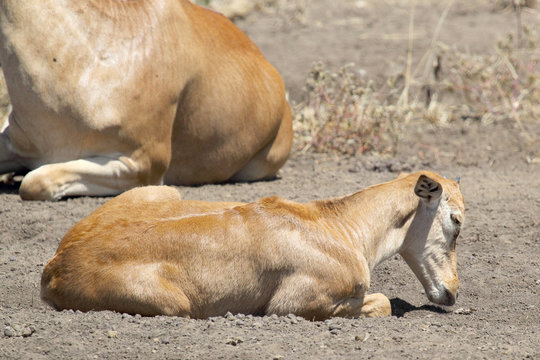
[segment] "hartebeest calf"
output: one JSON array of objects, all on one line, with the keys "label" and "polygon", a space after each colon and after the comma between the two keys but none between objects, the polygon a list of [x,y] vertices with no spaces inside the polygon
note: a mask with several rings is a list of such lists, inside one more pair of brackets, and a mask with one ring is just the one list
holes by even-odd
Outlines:
[{"label": "hartebeest calf", "polygon": [[334,316],[356,317],[390,315],[390,301],[382,294],[366,294],[370,284],[370,272],[379,263],[397,253],[401,254],[423,285],[429,299],[438,304],[453,306],[458,288],[455,246],[465,212],[463,197],[457,182],[430,172],[419,172],[340,198],[299,204],[276,197],[265,198],[252,203],[215,203],[179,200],[177,191],[166,186],[132,190],[106,203],[77,224],[65,235],[54,257],[45,267],[41,284],[41,297],[58,309],[105,310],[152,315],[162,314],[201,318],[231,313],[272,314],[296,314],[309,319],[323,319]]},{"label": "hartebeest calf", "polygon": [[1,0],[0,5],[0,58],[13,108],[5,129],[0,119],[0,173],[30,170],[19,187],[22,199],[41,199],[50,200],[79,195],[114,195],[136,186],[167,183],[188,185],[229,181],[250,181],[274,177],[289,156],[292,140],[291,116],[282,79],[247,36],[222,15],[195,5],[185,0]]}]

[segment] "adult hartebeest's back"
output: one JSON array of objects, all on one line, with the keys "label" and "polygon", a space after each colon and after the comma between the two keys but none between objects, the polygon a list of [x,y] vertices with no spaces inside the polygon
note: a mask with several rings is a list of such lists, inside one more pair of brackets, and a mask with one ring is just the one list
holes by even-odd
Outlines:
[{"label": "adult hartebeest's back", "polygon": [[21,185],[21,197],[29,199],[54,199],[75,195],[111,195],[139,185],[166,183],[171,184],[197,184],[232,180],[249,181],[273,177],[287,159],[292,141],[291,115],[280,76],[251,41],[225,17],[182,0],[24,0],[3,0],[0,4],[0,55],[13,108],[8,126],[0,135],[0,173],[29,169]]}]

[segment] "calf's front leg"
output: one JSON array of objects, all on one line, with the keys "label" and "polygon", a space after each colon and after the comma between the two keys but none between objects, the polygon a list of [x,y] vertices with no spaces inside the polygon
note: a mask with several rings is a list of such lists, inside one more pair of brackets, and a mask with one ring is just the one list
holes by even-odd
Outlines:
[{"label": "calf's front leg", "polygon": [[349,298],[341,301],[335,308],[333,316],[340,317],[358,318],[369,317],[386,317],[392,315],[390,300],[384,295],[380,293],[375,293],[366,295],[361,298]]}]

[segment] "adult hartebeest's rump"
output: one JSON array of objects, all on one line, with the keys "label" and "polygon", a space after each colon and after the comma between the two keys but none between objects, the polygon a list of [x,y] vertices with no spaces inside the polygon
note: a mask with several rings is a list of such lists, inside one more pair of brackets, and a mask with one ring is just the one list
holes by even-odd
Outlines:
[{"label": "adult hartebeest's rump", "polygon": [[292,140],[291,116],[281,77],[251,41],[224,16],[183,0],[1,0],[0,5],[0,56],[12,105],[8,124],[0,134],[0,173],[31,170],[22,181],[19,194],[25,199],[54,199],[75,195],[112,195],[136,186],[152,184],[196,184],[229,181],[250,181],[273,177],[288,157]]},{"label": "adult hartebeest's rump", "polygon": [[45,267],[41,284],[41,297],[58,309],[107,310],[148,315],[164,314],[201,318],[231,313],[274,314],[296,314],[309,319],[322,319],[334,316],[385,316],[391,313],[389,300],[382,294],[366,294],[370,283],[370,272],[379,263],[397,253],[401,254],[422,284],[429,299],[437,304],[454,305],[459,284],[456,269],[455,245],[465,213],[464,200],[458,184],[429,171],[402,176],[394,181],[370,187],[347,197],[301,204],[273,197],[250,203],[215,203],[180,200],[175,189],[168,187],[149,187],[131,190],[108,202],[77,224],[65,235],[54,257]]}]

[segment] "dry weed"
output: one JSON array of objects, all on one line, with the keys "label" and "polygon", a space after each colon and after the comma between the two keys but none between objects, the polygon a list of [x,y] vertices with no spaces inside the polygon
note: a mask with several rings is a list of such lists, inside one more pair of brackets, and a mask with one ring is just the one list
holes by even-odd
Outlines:
[{"label": "dry weed", "polygon": [[538,41],[537,35],[527,27],[523,27],[523,32],[526,43],[524,47],[517,46],[517,41],[513,35],[509,35],[503,40],[499,41],[495,55],[478,56],[461,53],[452,48],[445,46],[440,46],[440,55],[444,60],[443,67],[444,75],[439,86],[441,92],[451,92],[461,105],[459,109],[453,110],[460,112],[461,118],[470,117],[486,121],[513,119],[524,130],[523,121],[536,120],[540,119],[540,53],[537,49]]},{"label": "dry weed", "polygon": [[388,103],[388,91],[393,92],[392,86],[385,92],[375,90],[373,83],[362,80],[352,69],[352,64],[344,66],[336,74],[325,70],[323,63],[318,62],[309,74],[305,88],[305,100],[294,107],[295,113],[294,129],[297,150],[303,151],[312,150],[318,152],[327,152],[331,151],[353,155],[366,152],[390,152],[394,150],[397,139],[398,130],[396,124],[398,124],[397,118],[406,115],[397,107]]},{"label": "dry weed", "polygon": [[375,84],[357,76],[351,65],[343,67],[336,73],[328,72],[321,63],[317,63],[309,74],[305,89],[304,101],[295,106],[295,138],[297,151],[334,152],[351,155],[368,152],[391,153],[395,151],[400,130],[404,124],[413,121],[444,125],[456,120],[471,119],[489,123],[495,121],[514,121],[521,129],[528,147],[538,141],[535,135],[527,130],[527,122],[540,120],[540,54],[537,33],[523,26],[524,41],[520,47],[514,36],[510,35],[498,43],[495,55],[470,55],[440,43],[434,49],[433,63],[427,65],[431,71],[429,78],[425,76],[408,79],[405,74],[388,78],[385,84]]}]

